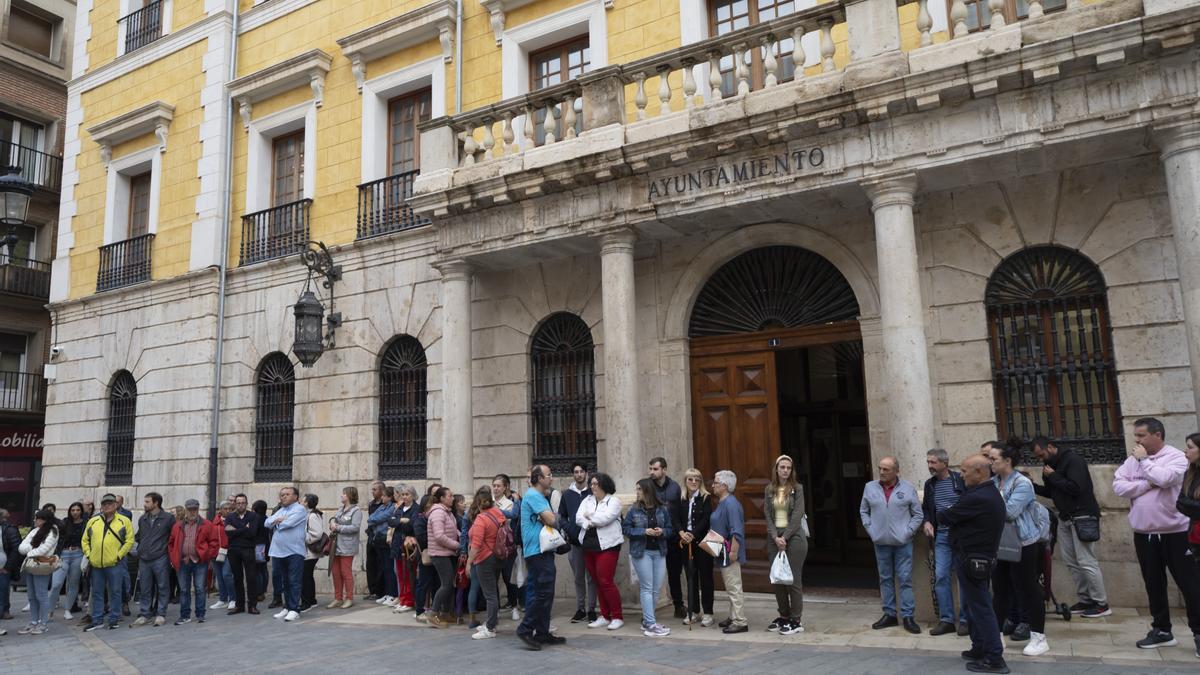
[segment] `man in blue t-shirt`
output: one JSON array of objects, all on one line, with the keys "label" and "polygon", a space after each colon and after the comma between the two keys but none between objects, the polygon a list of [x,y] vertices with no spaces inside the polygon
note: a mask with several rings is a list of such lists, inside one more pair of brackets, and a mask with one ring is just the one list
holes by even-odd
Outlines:
[{"label": "man in blue t-shirt", "polygon": [[532,589],[532,596],[527,602],[525,615],[516,630],[518,636],[530,650],[540,650],[543,645],[565,644],[565,639],[551,634],[549,629],[554,597],[556,570],[553,550],[542,553],[540,543],[541,525],[556,526],[557,520],[548,498],[551,491],[552,477],[550,468],[544,464],[530,468],[530,487],[525,494],[521,504],[521,528],[523,552],[527,568],[527,586]]}]

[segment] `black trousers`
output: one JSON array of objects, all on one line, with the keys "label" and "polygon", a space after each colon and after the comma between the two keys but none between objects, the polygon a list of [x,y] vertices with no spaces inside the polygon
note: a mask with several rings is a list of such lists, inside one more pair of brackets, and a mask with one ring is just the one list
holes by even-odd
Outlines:
[{"label": "black trousers", "polygon": [[227,553],[234,579],[235,601],[237,609],[256,608],[258,591],[257,568],[255,560],[255,552],[253,548],[230,548]]},{"label": "black trousers", "polygon": [[316,605],[315,579],[314,576],[318,559],[306,559],[304,562],[304,568],[302,580],[301,597],[301,606],[305,607]]},{"label": "black trousers", "polygon": [[383,567],[379,550],[368,542],[366,549],[366,574],[369,594],[378,597],[382,597],[385,595],[384,586]]},{"label": "black trousers", "polygon": [[993,572],[992,583],[994,609],[998,623],[1002,624],[1004,620],[1013,616],[1013,608],[1020,607],[1019,616],[1029,623],[1031,631],[1045,634],[1045,612],[1042,586],[1038,582],[1043,556],[1043,545],[1040,541],[1022,548],[1021,560],[1017,562],[1000,561]]},{"label": "black trousers", "polygon": [[1186,556],[1189,546],[1186,532],[1165,534],[1150,534],[1134,533],[1135,550],[1147,592],[1149,607],[1153,618],[1152,626],[1160,631],[1171,632],[1171,623],[1167,584],[1167,569],[1184,597],[1189,626],[1194,636],[1200,637],[1200,578],[1196,564],[1189,561],[1190,556]]},{"label": "black trousers", "polygon": [[703,608],[703,614],[713,614],[714,591],[714,558],[698,549],[698,546],[693,546],[692,570],[688,569],[686,557],[684,559],[685,572],[687,572],[690,591],[687,606],[688,611],[693,614],[700,613]]},{"label": "black trousers", "polygon": [[988,663],[997,663],[1003,659],[1003,644],[989,592],[987,579],[978,580],[971,578],[963,567],[964,563],[960,562],[956,569],[962,594],[961,601],[967,608],[969,619],[968,625],[972,648],[981,651]]},{"label": "black trousers", "polygon": [[668,543],[666,559],[667,580],[673,605],[678,609],[684,607],[685,601],[681,581],[681,575],[686,564],[686,554],[678,545],[678,539],[674,538]]}]

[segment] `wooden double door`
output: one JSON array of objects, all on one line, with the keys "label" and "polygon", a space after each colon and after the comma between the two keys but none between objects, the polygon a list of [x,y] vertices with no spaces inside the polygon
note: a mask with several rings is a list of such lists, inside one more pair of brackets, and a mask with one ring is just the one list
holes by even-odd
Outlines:
[{"label": "wooden double door", "polygon": [[[841,479],[841,469],[866,454],[865,473],[869,475],[869,448],[864,446],[850,452],[851,437],[866,433],[865,396],[861,396],[861,335],[856,321],[812,327],[693,339],[691,346],[691,384],[695,464],[708,480],[719,469],[730,469],[739,477],[735,493],[745,512],[747,564],[742,568],[745,590],[760,592],[770,591],[764,496],[777,456],[791,454],[800,479],[805,483],[807,505],[835,504],[842,513],[850,495]],[[812,391],[813,371],[795,367],[780,354],[803,352],[810,362],[814,347],[822,349],[821,354],[836,350],[857,361],[855,372],[841,376],[843,380],[859,378],[853,391],[818,392],[799,413],[804,419],[797,425],[794,413],[785,412],[798,406],[786,391]],[[824,532],[825,540],[831,542],[824,551],[809,551],[815,558],[845,559],[845,544],[854,536],[852,520],[837,517],[827,522],[837,530]],[[809,480],[815,464],[837,467],[838,481]]]}]

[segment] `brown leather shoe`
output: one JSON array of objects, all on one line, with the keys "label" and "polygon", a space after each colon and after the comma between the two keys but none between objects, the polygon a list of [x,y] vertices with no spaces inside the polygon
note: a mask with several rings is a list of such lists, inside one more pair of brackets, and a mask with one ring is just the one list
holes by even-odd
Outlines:
[{"label": "brown leather shoe", "polygon": [[442,629],[448,628],[454,619],[446,614],[439,612],[427,612],[428,616],[428,622],[431,627]]}]

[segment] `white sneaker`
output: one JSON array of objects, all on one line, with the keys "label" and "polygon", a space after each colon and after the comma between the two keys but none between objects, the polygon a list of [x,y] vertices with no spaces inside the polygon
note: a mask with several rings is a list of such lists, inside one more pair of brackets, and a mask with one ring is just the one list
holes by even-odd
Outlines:
[{"label": "white sneaker", "polygon": [[31,604],[27,603],[22,607],[21,611],[24,612],[29,612],[30,610],[30,605]]},{"label": "white sneaker", "polygon": [[280,619],[285,618],[289,611],[285,608],[272,616],[276,619]]},{"label": "white sneaker", "polygon": [[227,609],[227,603],[223,601],[218,601],[210,605],[209,609],[217,610],[218,609]]},{"label": "white sneaker", "polygon": [[284,618],[285,621],[290,622],[294,621],[300,618],[300,614],[295,611],[288,611]]},{"label": "white sneaker", "polygon": [[608,620],[601,616],[594,621],[588,624],[588,628],[603,628],[609,624]]},{"label": "white sneaker", "polygon": [[702,617],[700,624],[703,627],[710,627],[714,622],[712,615],[704,614]]},{"label": "white sneaker", "polygon": [[397,599],[388,595],[381,604],[387,606],[391,606],[393,607],[397,605]]},{"label": "white sneaker", "polygon": [[396,604],[393,608],[393,613],[399,614],[408,612],[413,610],[413,607],[408,605]]},{"label": "white sneaker", "polygon": [[1038,656],[1047,653],[1050,649],[1046,640],[1045,634],[1041,633],[1031,632],[1029,642],[1024,648],[1022,653],[1027,656]]},{"label": "white sneaker", "polygon": [[613,619],[607,626],[607,630],[616,630],[620,628],[624,625],[624,621],[621,619]]},{"label": "white sneaker", "polygon": [[514,607],[511,614],[511,620],[516,621],[522,620],[518,608]]},{"label": "white sneaker", "polygon": [[230,600],[227,606],[227,609],[235,609],[237,604],[236,601]]},{"label": "white sneaker", "polygon": [[496,638],[496,633],[487,629],[486,626],[481,626],[479,630],[472,635],[472,639],[478,640]]},{"label": "white sneaker", "polygon": [[549,633],[553,635],[557,635],[558,631],[558,629],[556,625],[550,624],[548,629]]},{"label": "white sneaker", "polygon": [[69,610],[64,610],[64,619],[70,621],[68,620],[73,620],[74,616]]}]

